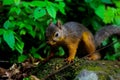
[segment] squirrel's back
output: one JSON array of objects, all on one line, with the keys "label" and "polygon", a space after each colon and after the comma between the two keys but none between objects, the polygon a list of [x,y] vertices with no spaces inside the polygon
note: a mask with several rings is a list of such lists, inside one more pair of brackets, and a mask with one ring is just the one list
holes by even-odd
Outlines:
[{"label": "squirrel's back", "polygon": [[63,27],[67,30],[65,32],[66,36],[74,38],[76,37],[77,38],[81,38],[83,32],[87,31],[88,32],[89,31],[90,32],[88,29],[81,24],[76,22],[68,22],[64,24]]}]

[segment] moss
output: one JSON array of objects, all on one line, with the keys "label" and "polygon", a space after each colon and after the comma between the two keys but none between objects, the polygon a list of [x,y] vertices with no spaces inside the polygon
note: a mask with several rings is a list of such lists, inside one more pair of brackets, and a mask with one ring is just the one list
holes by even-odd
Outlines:
[{"label": "moss", "polygon": [[101,67],[97,66],[83,66],[82,69],[85,69],[94,71],[98,71],[103,70]]},{"label": "moss", "polygon": [[102,76],[99,76],[99,80],[107,80],[105,76],[104,75],[100,75]]}]

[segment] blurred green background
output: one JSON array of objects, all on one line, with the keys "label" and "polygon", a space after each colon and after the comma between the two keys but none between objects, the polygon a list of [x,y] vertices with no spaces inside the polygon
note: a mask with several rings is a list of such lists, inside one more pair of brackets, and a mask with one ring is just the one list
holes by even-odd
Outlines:
[{"label": "blurred green background", "polygon": [[[71,21],[75,21],[83,24],[88,28],[90,29],[93,34],[94,34],[101,28],[106,25],[114,24],[119,26],[120,24],[120,0],[0,0],[0,60],[8,60],[11,62],[22,62],[28,58],[29,58],[29,54],[30,55],[35,58],[42,59],[42,57],[46,57],[49,56],[50,51],[50,47],[46,44],[45,39],[45,31],[48,25],[49,20],[52,18],[54,22],[58,19],[60,19],[63,23]],[[114,36],[111,38],[106,40],[101,44],[104,46],[114,41],[118,41],[119,42],[106,49],[106,53],[104,59],[113,60],[117,60],[120,56],[120,42],[116,36]],[[61,47],[60,47],[57,53],[57,55],[61,56],[65,53]]]}]

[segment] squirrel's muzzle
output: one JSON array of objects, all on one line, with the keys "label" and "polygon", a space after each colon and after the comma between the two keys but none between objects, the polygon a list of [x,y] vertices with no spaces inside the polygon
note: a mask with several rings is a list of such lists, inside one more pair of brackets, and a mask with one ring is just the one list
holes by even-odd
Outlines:
[{"label": "squirrel's muzzle", "polygon": [[52,46],[56,44],[56,41],[46,41],[47,44]]}]

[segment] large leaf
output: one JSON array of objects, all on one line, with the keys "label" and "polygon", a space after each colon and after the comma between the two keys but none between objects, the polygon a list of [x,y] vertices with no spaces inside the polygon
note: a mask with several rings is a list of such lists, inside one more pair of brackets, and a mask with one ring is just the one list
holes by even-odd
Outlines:
[{"label": "large leaf", "polygon": [[114,20],[116,9],[111,7],[108,7],[104,14],[104,20],[103,18],[104,23],[107,23],[105,24],[113,22]]},{"label": "large leaf", "polygon": [[53,18],[55,19],[56,17],[56,11],[54,7],[52,7],[54,6],[49,3],[50,4],[46,6],[48,7],[46,7],[49,15]]},{"label": "large leaf", "polygon": [[6,20],[3,26],[6,30],[7,29],[14,26],[8,19],[7,22]]},{"label": "large leaf", "polygon": [[19,15],[21,11],[20,7],[13,7],[11,8],[9,13],[12,14],[17,13],[15,14]]},{"label": "large leaf", "polygon": [[65,6],[65,3],[63,2],[59,2],[59,9],[62,14],[65,14],[65,8],[64,10]]},{"label": "large leaf", "polygon": [[29,4],[29,2],[23,1],[22,2],[22,6],[26,8],[28,8]]},{"label": "large leaf", "polygon": [[45,9],[39,7],[37,8],[36,8],[34,12],[34,16],[35,20],[46,15],[46,13]]},{"label": "large leaf", "polygon": [[5,32],[4,30],[3,38],[8,45],[12,50],[14,50],[15,42],[14,32],[10,30],[6,30]]},{"label": "large leaf", "polygon": [[15,4],[18,5],[20,4],[20,0],[14,0]]},{"label": "large leaf", "polygon": [[46,5],[45,1],[33,1],[29,3],[31,7],[32,6],[35,7],[33,6],[45,7]]},{"label": "large leaf", "polygon": [[120,8],[120,1],[114,0],[114,2],[116,6],[116,7]]},{"label": "large leaf", "polygon": [[105,7],[105,5],[99,5],[98,9],[97,7],[95,11],[96,15],[97,15],[102,19],[104,19]]},{"label": "large leaf", "polygon": [[14,0],[3,0],[3,5],[10,5],[14,3]]}]

